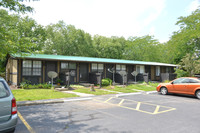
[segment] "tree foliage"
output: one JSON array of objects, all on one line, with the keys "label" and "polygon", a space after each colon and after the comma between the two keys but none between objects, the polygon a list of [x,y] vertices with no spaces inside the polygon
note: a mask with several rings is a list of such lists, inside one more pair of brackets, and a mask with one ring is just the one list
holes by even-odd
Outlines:
[{"label": "tree foliage", "polygon": [[[8,53],[29,52],[38,52],[50,54],[54,54],[74,56],[81,56],[96,57],[109,58],[122,59],[133,60],[148,61],[159,62],[172,63],[177,64],[181,62],[181,68],[176,71],[183,74],[183,75],[187,74],[192,75],[200,71],[196,68],[196,64],[200,68],[198,64],[198,60],[194,56],[196,51],[200,50],[200,9],[198,9],[188,16],[184,17],[179,17],[176,24],[181,28],[177,31],[174,31],[169,41],[165,43],[161,43],[156,39],[153,36],[147,35],[140,37],[134,37],[132,36],[127,39],[123,37],[115,37],[117,36],[107,37],[98,35],[92,36],[84,31],[80,29],[76,29],[73,25],[68,25],[61,21],[55,24],[51,24],[45,27],[38,24],[35,20],[28,17],[22,17],[19,15],[13,14],[9,15],[7,11],[0,9],[0,57],[3,61]],[[24,5],[18,0],[0,0],[0,7],[8,8],[10,10],[23,13],[32,11],[33,9]]]},{"label": "tree foliage", "polygon": [[77,29],[74,26],[70,25],[66,25],[63,21],[59,21],[57,24],[53,24],[49,25],[46,27],[47,39],[45,43],[44,52],[45,53],[51,54],[54,53],[62,55],[81,56],[91,56],[92,50],[93,50],[92,45],[92,40],[91,36],[87,33],[86,34],[83,30]]},{"label": "tree foliage", "polygon": [[191,15],[184,17],[179,17],[179,19],[176,24],[177,26],[178,24],[180,28],[178,31],[174,32],[167,44],[167,56],[168,54],[167,62],[172,63],[179,63],[184,56],[188,53],[192,53],[191,54],[198,50],[200,50],[200,10],[198,9],[191,14]]},{"label": "tree foliage", "polygon": [[200,61],[196,55],[194,54],[188,54],[190,53],[186,54],[179,64],[180,64],[179,68],[176,70],[176,74],[177,73],[179,77],[184,76],[194,76],[194,74],[199,74],[200,72]]},{"label": "tree foliage", "polygon": [[0,3],[0,7],[3,7],[9,9],[9,10],[23,13],[28,12],[32,12],[33,10],[33,8],[29,6],[25,6],[27,5],[22,4],[23,0],[1,0]]},{"label": "tree foliage", "polygon": [[9,15],[7,11],[3,10],[0,10],[0,48],[1,46],[0,53],[0,57],[1,59],[5,59],[5,56],[9,53],[26,52],[30,52],[40,50],[38,51],[42,50],[42,48],[46,39],[46,35],[44,28],[40,25],[37,24],[36,21],[28,17],[23,18],[18,15]]},{"label": "tree foliage", "polygon": [[150,61],[161,61],[160,56],[159,54],[161,49],[162,49],[162,45],[157,41],[159,40],[154,39],[154,37],[147,35],[148,36],[136,37],[129,37],[128,41],[127,42],[127,47],[125,48],[124,57],[126,59],[133,60]]}]

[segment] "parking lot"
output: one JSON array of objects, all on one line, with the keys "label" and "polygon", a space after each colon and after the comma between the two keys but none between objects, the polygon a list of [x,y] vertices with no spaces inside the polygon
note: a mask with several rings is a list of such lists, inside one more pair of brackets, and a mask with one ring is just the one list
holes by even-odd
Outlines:
[{"label": "parking lot", "polygon": [[94,97],[90,100],[78,101],[61,103],[57,104],[50,104],[40,105],[26,106],[18,107],[19,115],[20,118],[16,129],[16,133],[61,133],[66,132],[79,133],[100,132],[123,133],[182,133],[199,133],[200,131],[199,125],[200,111],[200,101],[194,97],[191,96],[173,95],[172,94],[164,96],[156,93],[157,94],[142,94],[117,97],[115,95],[111,95]]}]

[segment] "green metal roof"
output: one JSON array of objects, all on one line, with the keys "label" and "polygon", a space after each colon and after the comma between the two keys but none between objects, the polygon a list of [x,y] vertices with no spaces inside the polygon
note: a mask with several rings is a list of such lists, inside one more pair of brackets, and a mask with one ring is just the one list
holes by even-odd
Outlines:
[{"label": "green metal roof", "polygon": [[164,66],[171,66],[175,67],[178,65],[170,64],[154,62],[139,61],[129,60],[115,59],[103,58],[87,57],[72,56],[56,55],[39,54],[12,54],[11,57],[16,58],[32,59],[49,60],[53,60],[68,61],[85,62],[91,62],[104,63],[108,63],[125,64],[132,64],[143,65],[147,65]]}]

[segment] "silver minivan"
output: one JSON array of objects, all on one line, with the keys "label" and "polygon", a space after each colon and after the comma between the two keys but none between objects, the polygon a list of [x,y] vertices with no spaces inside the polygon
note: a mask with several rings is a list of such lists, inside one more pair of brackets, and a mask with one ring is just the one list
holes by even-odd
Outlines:
[{"label": "silver minivan", "polygon": [[18,117],[17,112],[17,108],[16,101],[8,85],[4,79],[0,77],[0,133],[3,132],[14,132],[17,122]]}]

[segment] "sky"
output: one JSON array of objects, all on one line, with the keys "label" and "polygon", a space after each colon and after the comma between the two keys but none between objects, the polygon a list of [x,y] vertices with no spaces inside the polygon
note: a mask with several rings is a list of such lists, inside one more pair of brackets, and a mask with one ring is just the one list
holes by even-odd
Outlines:
[{"label": "sky", "polygon": [[176,24],[180,16],[186,16],[190,15],[193,11],[197,9],[200,4],[200,0],[41,0],[37,1],[28,1],[23,3],[34,8],[34,12],[27,14],[31,17],[36,20],[38,24],[40,24],[44,26],[57,23],[59,20],[63,20],[67,25],[74,25],[77,29],[81,29],[93,36],[97,34],[103,36],[110,37],[112,36],[125,37],[126,39],[131,36],[137,36],[139,37],[147,35],[152,35],[161,42],[165,42],[168,41],[173,32],[178,30],[180,28]]}]

